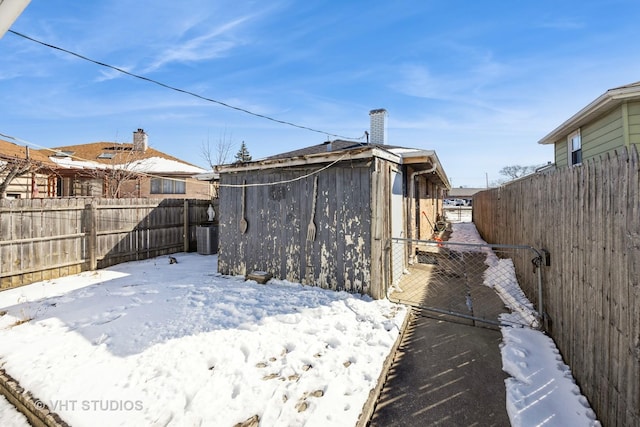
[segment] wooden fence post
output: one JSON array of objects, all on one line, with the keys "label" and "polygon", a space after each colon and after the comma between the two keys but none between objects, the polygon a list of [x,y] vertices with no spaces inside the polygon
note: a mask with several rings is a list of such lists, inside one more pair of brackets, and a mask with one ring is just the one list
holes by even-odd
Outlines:
[{"label": "wooden fence post", "polygon": [[183,215],[184,221],[183,231],[184,245],[184,252],[189,252],[189,243],[190,239],[189,226],[189,200],[185,198],[184,203],[184,217]]},{"label": "wooden fence post", "polygon": [[89,268],[92,272],[97,269],[97,202],[94,198],[89,206],[86,231],[89,261]]}]

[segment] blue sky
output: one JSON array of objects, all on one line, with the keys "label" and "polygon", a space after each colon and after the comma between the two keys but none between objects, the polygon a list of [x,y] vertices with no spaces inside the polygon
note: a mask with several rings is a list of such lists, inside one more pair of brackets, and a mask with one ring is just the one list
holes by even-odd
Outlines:
[{"label": "blue sky", "polygon": [[[155,80],[267,116],[338,135],[360,137],[369,126],[369,110],[379,108],[388,110],[388,144],[435,150],[454,186],[482,186],[501,177],[498,172],[503,166],[540,164],[553,160],[552,148],[536,142],[607,89],[640,80],[639,3],[635,1],[428,1],[241,1],[187,0],[179,2],[139,0],[82,1],[33,0],[10,29],[42,41]],[[201,146],[209,140],[213,144],[225,134],[238,144],[244,140],[255,159],[327,141],[326,135],[279,124],[150,84],[8,33],[0,41],[0,132],[45,147],[104,141],[131,142],[133,130],[144,128],[152,147],[204,167]]]}]

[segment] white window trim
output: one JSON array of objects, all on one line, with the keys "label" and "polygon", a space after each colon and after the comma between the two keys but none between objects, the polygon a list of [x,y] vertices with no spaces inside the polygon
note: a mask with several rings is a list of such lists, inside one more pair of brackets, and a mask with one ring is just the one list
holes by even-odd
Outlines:
[{"label": "white window trim", "polygon": [[580,150],[582,150],[582,139],[580,129],[579,127],[577,130],[568,135],[567,140],[568,157],[568,161],[567,161],[569,166],[574,166],[581,165],[582,161],[579,163],[574,164],[572,163],[573,155],[572,156],[573,150],[573,139],[576,135],[580,137]]}]

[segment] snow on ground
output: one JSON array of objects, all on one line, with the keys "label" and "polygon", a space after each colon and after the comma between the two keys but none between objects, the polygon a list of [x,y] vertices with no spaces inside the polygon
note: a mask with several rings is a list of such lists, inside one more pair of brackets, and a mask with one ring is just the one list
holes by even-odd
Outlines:
[{"label": "snow on ground", "polygon": [[[505,380],[506,390],[507,410],[512,427],[555,426],[601,426],[587,399],[582,395],[569,367],[564,363],[562,357],[553,340],[542,332],[537,330],[526,328],[503,326],[501,330],[503,337],[501,352],[504,371],[512,377]],[[518,285],[513,264],[510,259],[499,259],[493,252],[489,251],[486,263],[489,267],[485,272],[484,284],[495,289],[512,312],[501,319],[506,323],[520,324],[518,318],[530,321],[536,317],[531,304]],[[486,244],[477,231],[474,224],[470,222],[455,222],[451,225],[454,230],[449,241],[463,243]],[[512,273],[505,278],[505,268]],[[503,273],[498,275],[495,270],[499,267]]]},{"label": "snow on ground", "polygon": [[0,395],[0,420],[2,426],[13,427],[29,427],[30,425],[27,420],[25,416],[16,409],[4,396]]},{"label": "snow on ground", "polygon": [[217,257],[176,253],[179,263],[170,265],[166,257],[117,265],[110,268],[28,285],[0,293],[0,309],[8,312],[0,318],[0,366],[72,426],[117,426],[211,425],[232,426],[258,414],[261,425],[276,426],[309,425],[354,426],[371,389],[376,385],[384,361],[397,337],[407,309],[386,301],[374,301],[369,298],[274,280],[266,286],[216,274]]}]

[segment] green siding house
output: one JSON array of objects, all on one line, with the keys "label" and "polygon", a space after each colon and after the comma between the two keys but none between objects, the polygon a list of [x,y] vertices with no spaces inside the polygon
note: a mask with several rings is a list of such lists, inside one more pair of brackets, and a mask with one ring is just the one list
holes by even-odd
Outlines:
[{"label": "green siding house", "polygon": [[540,144],[553,144],[555,149],[555,167],[563,167],[581,164],[582,162],[622,147],[629,147],[633,143],[640,150],[640,81],[631,84],[611,89],[596,99],[539,141]]}]

